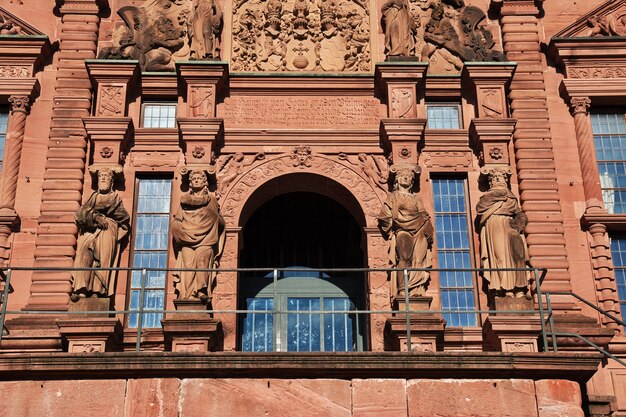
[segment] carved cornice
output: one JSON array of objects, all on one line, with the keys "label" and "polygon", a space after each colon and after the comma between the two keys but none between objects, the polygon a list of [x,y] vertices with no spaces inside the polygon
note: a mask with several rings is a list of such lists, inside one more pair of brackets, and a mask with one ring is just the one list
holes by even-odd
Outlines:
[{"label": "carved cornice", "polygon": [[626,231],[626,214],[609,214],[605,211],[599,211],[597,212],[588,212],[584,214],[581,218],[581,223],[584,227],[589,228],[596,224],[601,224],[605,226],[608,231]]},{"label": "carved cornice", "polygon": [[490,9],[493,12],[499,12],[503,16],[538,16],[542,10],[542,5],[544,0],[491,0]]},{"label": "carved cornice", "polygon": [[99,13],[100,9],[104,7],[108,2],[105,0],[57,0],[57,5],[59,6],[59,10],[62,15],[69,14],[90,14],[95,15]]}]

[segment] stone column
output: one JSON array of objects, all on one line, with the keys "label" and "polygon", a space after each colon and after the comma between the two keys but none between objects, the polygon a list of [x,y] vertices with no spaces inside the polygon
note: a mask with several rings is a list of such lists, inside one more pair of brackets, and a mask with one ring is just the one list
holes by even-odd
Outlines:
[{"label": "stone column", "polygon": [[570,99],[571,110],[574,120],[577,144],[583,179],[583,186],[585,194],[587,211],[592,212],[603,210],[602,194],[598,170],[591,124],[588,112],[591,102],[588,97],[574,97]]},{"label": "stone column", "polygon": [[[544,290],[559,291],[572,291],[564,232],[564,223],[560,201],[548,111],[546,87],[543,74],[545,65],[542,60],[539,23],[538,18],[541,12],[538,6],[542,1],[518,0],[492,1],[492,6],[500,9],[504,48],[508,60],[517,62],[517,68],[510,85],[510,106],[513,118],[517,119],[516,129],[513,135],[521,205],[529,220],[526,230],[530,259],[533,266],[547,268],[549,272],[544,283]],[[570,309],[573,305],[570,297],[555,297],[553,299],[555,309]]]},{"label": "stone column", "polygon": [[15,210],[15,205],[17,185],[25,128],[27,114],[29,105],[29,96],[10,96],[9,101],[11,109],[6,136],[2,175],[2,192],[0,198],[0,263],[5,266],[9,259],[8,252],[9,248],[8,239],[11,233],[19,223],[19,218]]},{"label": "stone column", "polygon": [[[52,102],[53,107],[44,178],[41,211],[35,249],[34,267],[72,267],[77,236],[77,230],[73,216],[81,204],[85,171],[86,149],[86,136],[82,119],[90,115],[92,91],[91,84],[85,65],[85,59],[93,59],[96,55],[99,26],[99,2],[95,0],[65,0],[60,2],[59,11],[62,17],[55,88]],[[67,310],[71,288],[69,272],[36,272],[32,274],[31,294],[25,310]]]}]

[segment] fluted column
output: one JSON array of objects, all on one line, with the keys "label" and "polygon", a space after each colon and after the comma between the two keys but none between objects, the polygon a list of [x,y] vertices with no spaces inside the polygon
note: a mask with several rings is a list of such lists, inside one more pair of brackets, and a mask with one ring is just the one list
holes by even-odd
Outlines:
[{"label": "fluted column", "polygon": [[574,97],[570,99],[571,110],[574,120],[578,151],[580,160],[583,179],[583,186],[585,194],[587,211],[598,211],[603,209],[602,196],[599,174],[595,153],[593,137],[588,111],[591,103],[590,99],[586,97]]}]

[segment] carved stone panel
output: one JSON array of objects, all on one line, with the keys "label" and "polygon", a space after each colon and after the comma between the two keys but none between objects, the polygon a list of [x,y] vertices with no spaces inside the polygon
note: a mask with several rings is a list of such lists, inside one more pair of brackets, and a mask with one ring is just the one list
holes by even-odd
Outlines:
[{"label": "carved stone panel", "polygon": [[290,71],[368,72],[371,70],[370,25],[369,2],[358,0],[347,0],[343,2],[328,0],[313,2],[306,0],[236,0],[234,6],[232,36],[232,70],[257,72]]},{"label": "carved stone panel", "polygon": [[224,118],[225,128],[249,127],[251,126],[267,128],[317,128],[321,127],[338,128],[378,128],[380,121],[379,102],[376,98],[356,97],[234,97],[226,98],[224,104],[218,108],[218,116]]},{"label": "carved stone panel", "polygon": [[98,93],[98,103],[96,112],[96,116],[109,117],[120,117],[124,116],[124,109],[126,97],[126,84],[105,84],[99,86]]}]

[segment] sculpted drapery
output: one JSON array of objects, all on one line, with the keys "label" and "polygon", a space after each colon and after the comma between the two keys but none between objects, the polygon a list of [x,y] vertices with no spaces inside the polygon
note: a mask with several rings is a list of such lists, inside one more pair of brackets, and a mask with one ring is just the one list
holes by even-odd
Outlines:
[{"label": "sculpted drapery", "polygon": [[190,28],[191,46],[191,59],[219,59],[219,35],[221,31],[222,19],[222,11],[216,0],[195,0],[193,3],[193,11]]},{"label": "sculpted drapery", "polygon": [[410,56],[415,44],[413,33],[414,25],[407,0],[388,0],[382,7],[382,24],[384,28],[386,54],[391,57],[398,56]]},{"label": "sculpted drapery", "polygon": [[[88,199],[78,211],[75,217],[79,230],[74,268],[107,268],[116,266],[119,255],[119,241],[128,234],[130,217],[123,205],[120,197],[113,189],[113,170],[106,168],[98,170],[98,191],[92,193]],[[95,296],[107,297],[114,294],[117,272],[102,270],[100,271],[73,271],[71,279],[73,292],[72,297],[75,301],[78,297]]]},{"label": "sculpted drapery", "polygon": [[201,171],[190,171],[190,191],[181,197],[180,205],[174,217],[171,228],[175,246],[176,260],[176,268],[185,268],[193,270],[174,273],[174,279],[175,287],[178,294],[178,299],[198,299],[205,300],[210,299],[216,272],[198,271],[194,269],[214,269],[218,267],[218,261],[224,246],[225,238],[224,228],[225,222],[219,212],[219,208],[216,198],[208,192],[208,181],[205,173]]},{"label": "sculpted drapery", "polygon": [[[517,199],[508,188],[507,183],[508,170],[496,169],[489,171],[490,190],[481,197],[477,205],[477,213],[479,217],[481,251],[481,268],[526,268],[528,258],[527,247],[523,233],[528,219],[522,211]],[[526,292],[529,280],[527,271],[486,271],[482,273],[489,285],[489,289],[499,295],[522,297]]]},{"label": "sculpted drapery", "polygon": [[[420,198],[412,192],[415,170],[411,168],[404,168],[396,169],[392,167],[392,172],[396,171],[394,190],[387,198],[378,217],[379,225],[390,241],[389,252],[389,261],[392,268],[428,268],[432,266],[431,249],[433,234],[433,226]],[[413,271],[408,273],[408,288],[409,296],[420,296],[424,294],[430,274],[426,271]],[[404,277],[403,272],[392,273],[390,289],[392,297],[404,296]]]}]

